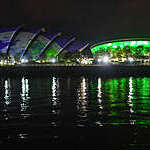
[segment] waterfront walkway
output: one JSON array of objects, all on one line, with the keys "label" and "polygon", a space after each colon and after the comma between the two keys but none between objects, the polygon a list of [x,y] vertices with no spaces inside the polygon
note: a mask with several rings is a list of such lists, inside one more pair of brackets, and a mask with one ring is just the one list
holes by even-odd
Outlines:
[{"label": "waterfront walkway", "polygon": [[7,76],[11,75],[18,76],[19,74],[24,75],[48,75],[46,74],[55,75],[63,74],[66,75],[80,75],[104,76],[142,76],[140,75],[144,76],[146,75],[150,76],[150,65],[146,65],[142,64],[141,65],[137,64],[101,64],[95,65],[97,64],[87,65],[73,65],[67,64],[69,65],[59,64],[22,64],[18,65],[6,66],[1,66],[0,69],[0,75],[4,75]]}]

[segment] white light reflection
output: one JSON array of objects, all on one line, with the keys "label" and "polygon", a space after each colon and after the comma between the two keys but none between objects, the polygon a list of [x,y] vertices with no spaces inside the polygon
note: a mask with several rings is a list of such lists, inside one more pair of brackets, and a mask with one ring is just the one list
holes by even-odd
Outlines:
[{"label": "white light reflection", "polygon": [[130,77],[129,80],[129,92],[128,99],[129,97],[128,102],[129,107],[130,105],[130,112],[133,113],[133,111],[132,107],[133,107],[132,101],[133,95],[132,97],[133,93],[132,81],[132,77]]},{"label": "white light reflection", "polygon": [[101,78],[98,78],[98,88],[97,86],[98,90],[97,94],[99,106],[100,109],[103,109],[102,105],[102,101],[101,96],[102,98],[101,93],[102,95],[101,86],[102,86],[101,83]]},{"label": "white light reflection", "polygon": [[53,77],[52,78],[52,87],[51,85],[52,93],[52,105],[53,107],[52,112],[53,114],[57,114],[60,113],[59,109],[57,109],[56,105],[57,107],[60,103],[59,102],[59,92],[60,94],[59,87],[59,78]]},{"label": "white light reflection", "polygon": [[81,85],[80,90],[81,90],[80,95],[81,99],[83,100],[87,98],[87,91],[86,93],[87,89],[87,86],[86,79],[83,77],[81,81]]},{"label": "white light reflection", "polygon": [[[132,77],[130,77],[129,80],[129,89],[128,102],[130,114],[130,118],[131,116],[131,115],[134,111],[133,110],[133,106],[132,102],[133,96],[133,84]],[[135,121],[134,120],[130,120],[130,123],[133,124],[134,124]]]},{"label": "white light reflection", "polygon": [[57,100],[56,102],[57,99],[56,96],[57,88],[57,84],[56,77],[53,77],[52,80],[52,101],[54,106],[58,105],[57,104]]},{"label": "white light reflection", "polygon": [[4,84],[5,90],[5,98],[4,96],[5,100],[5,104],[8,105],[11,103],[10,100],[10,96],[11,92],[10,87],[10,80],[8,79],[9,80],[5,80]]},{"label": "white light reflection", "polygon": [[[98,85],[97,89],[98,89],[97,93],[97,97],[99,105],[100,111],[99,110],[99,115],[102,115],[102,108],[103,110],[102,103],[102,91],[101,90],[102,86],[101,79],[99,76],[98,81]],[[100,120],[95,123],[99,126],[103,126],[103,125]]]},{"label": "white light reflection", "polygon": [[87,99],[88,95],[87,96],[88,87],[88,83],[87,78],[86,80],[83,76],[83,78],[81,78],[80,84],[80,88],[78,90],[78,96],[79,98],[77,108],[79,111],[79,116],[82,117],[87,117],[87,112],[86,114],[87,109],[87,105],[88,105]]},{"label": "white light reflection", "polygon": [[27,139],[28,138],[28,134],[24,133],[24,134],[19,133],[21,134],[18,134],[18,138],[23,139]]},{"label": "white light reflection", "polygon": [[[22,84],[22,91],[21,96],[22,100],[21,109],[22,112],[26,111],[29,106],[29,101],[30,97],[29,96],[29,80],[23,77],[21,82]],[[24,113],[23,115],[25,115]]]}]

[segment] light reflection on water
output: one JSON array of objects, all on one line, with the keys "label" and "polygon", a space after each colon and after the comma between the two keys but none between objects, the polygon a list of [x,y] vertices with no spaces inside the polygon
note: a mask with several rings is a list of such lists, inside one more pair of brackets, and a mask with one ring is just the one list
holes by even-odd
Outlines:
[{"label": "light reflection on water", "polygon": [[[76,115],[78,120],[76,120],[79,124],[84,126],[88,125],[88,126],[96,124],[104,125],[108,124],[112,125],[129,124],[138,124],[142,125],[149,126],[150,120],[149,116],[150,112],[150,78],[145,77],[143,78],[133,78],[135,77],[124,78],[102,79],[104,78],[89,79],[85,77],[82,77],[78,79],[73,79],[69,84],[73,84],[74,92],[76,92],[77,97],[73,97],[76,99]],[[2,84],[5,91],[4,97],[0,97],[2,98],[4,103],[1,102],[1,106],[3,106],[3,113],[1,113],[1,119],[9,119],[8,116],[12,119],[20,114],[24,119],[35,114],[43,115],[47,115],[51,114],[59,116],[62,112],[61,108],[61,104],[65,95],[61,96],[62,91],[67,91],[66,97],[72,91],[68,91],[68,81],[70,80],[64,80],[60,78],[53,77],[49,78],[37,79],[32,79],[23,77],[19,79],[1,79]],[[3,116],[7,116],[6,118]]]},{"label": "light reflection on water", "polygon": [[87,121],[87,116],[88,100],[88,80],[86,78],[82,77],[80,80],[80,85],[78,89],[77,90],[78,94],[77,105],[77,109],[78,115],[80,119],[76,121],[79,123],[78,126],[83,126],[82,121],[83,123],[86,119]]},{"label": "light reflection on water", "polygon": [[[150,78],[146,77],[137,78],[133,77],[125,78],[89,78],[83,76],[79,78],[73,77],[67,77],[65,78],[52,76],[54,77],[36,78],[21,77],[19,78],[7,78],[5,79],[1,78],[0,83],[1,88],[0,117],[0,128],[10,126],[8,127],[14,126],[22,128],[22,127],[35,128],[39,127],[43,128],[60,127],[63,125],[80,127],[94,127],[117,126],[127,125],[145,127],[150,127]],[[28,139],[29,133],[25,132],[21,132],[17,134],[17,138]],[[62,124],[62,121],[67,122]],[[30,130],[30,135],[32,132]]]},{"label": "light reflection on water", "polygon": [[[150,112],[150,78],[145,77],[143,78],[137,78],[131,77],[127,78],[109,79],[98,78],[94,79],[90,79],[83,77],[77,79],[73,79],[69,84],[73,84],[75,87],[72,88],[76,89],[72,92],[76,92],[77,97],[73,97],[76,99],[76,111],[77,121],[80,125],[87,126],[94,126],[94,124],[106,125],[107,124],[113,125],[128,124],[138,124],[142,125],[149,126],[150,120],[149,116]],[[68,91],[68,82],[69,80],[62,80],[64,79],[54,77],[41,79],[32,79],[23,77],[19,79],[1,79],[2,84],[5,91],[4,97],[0,99],[4,99],[4,103],[1,102],[1,106],[3,105],[3,112],[1,118],[5,119],[9,119],[8,116],[12,119],[20,114],[24,119],[37,113],[40,115],[46,115],[51,114],[59,116],[62,112],[61,108],[61,104],[65,95],[61,96],[62,91],[67,91],[66,97],[72,91]]]},{"label": "light reflection on water", "polygon": [[30,98],[29,93],[29,80],[23,77],[21,81],[22,90],[21,95],[22,102],[21,105],[21,115],[25,118],[30,116],[30,113],[26,113],[30,106],[29,105]]}]

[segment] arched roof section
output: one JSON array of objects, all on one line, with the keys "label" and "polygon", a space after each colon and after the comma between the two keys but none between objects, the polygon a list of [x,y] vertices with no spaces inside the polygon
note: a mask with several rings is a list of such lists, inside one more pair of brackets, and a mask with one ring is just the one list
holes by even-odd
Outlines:
[{"label": "arched roof section", "polygon": [[0,53],[6,54],[7,52],[8,47],[10,42],[10,39],[14,31],[16,31],[16,27],[14,28],[7,28],[9,29],[5,28],[0,29]]},{"label": "arched roof section", "polygon": [[[83,49],[86,44],[86,43],[74,40],[76,39],[66,35],[61,35],[61,36],[57,33],[48,33],[43,30],[43,28],[30,29],[25,26],[17,26],[19,27],[4,29],[0,29],[0,51],[1,55],[3,52],[4,56],[10,56],[10,58],[14,57],[15,59],[19,60],[23,57],[26,57],[35,60],[40,56],[42,60],[43,59],[48,59],[52,57],[55,57],[59,55],[64,51],[67,52],[75,52],[75,51]],[[57,35],[56,37],[54,36]]]},{"label": "arched roof section", "polygon": [[20,57],[20,56],[24,51],[27,45],[33,36],[39,29],[39,28],[35,29],[25,29],[20,32],[15,38],[11,47],[10,46],[10,50],[9,54],[12,56],[17,57],[17,56]]},{"label": "arched roof section", "polygon": [[7,57],[9,54],[10,48],[13,44],[15,37],[19,34],[20,30],[22,30],[24,26],[22,25],[21,25],[17,27],[13,32],[9,40],[9,43],[7,48],[6,55]]},{"label": "arched roof section", "polygon": [[45,31],[45,29],[44,28],[40,28],[37,32],[33,34],[33,35],[27,44],[21,56],[22,57],[24,57],[28,51],[32,44],[38,37],[41,33]]},{"label": "arched roof section", "polygon": [[80,50],[85,47],[88,43],[88,42],[74,41],[71,45],[70,44],[66,50],[70,52],[75,52]]},{"label": "arched roof section", "polygon": [[40,35],[35,39],[37,40],[34,40],[32,44],[28,50],[25,56],[28,58],[35,60],[40,54],[41,52],[49,41],[50,40],[42,35]]},{"label": "arched roof section", "polygon": [[54,35],[53,36],[53,37],[48,36],[50,37],[49,40],[49,41],[46,45],[41,51],[38,57],[36,58],[39,59],[40,59],[42,55],[44,55],[48,49],[51,44],[59,37],[60,37],[62,33],[61,32],[57,33]]},{"label": "arched roof section", "polygon": [[74,37],[70,38],[63,46],[62,48],[61,46],[61,48],[56,56],[56,57],[61,55],[61,54],[70,44],[76,40],[76,38]]}]

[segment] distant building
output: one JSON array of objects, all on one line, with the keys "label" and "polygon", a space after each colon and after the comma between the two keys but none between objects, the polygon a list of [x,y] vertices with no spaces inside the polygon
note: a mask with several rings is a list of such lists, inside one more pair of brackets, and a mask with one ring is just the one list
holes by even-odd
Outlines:
[{"label": "distant building", "polygon": [[96,60],[97,58],[100,63],[104,57],[108,57],[110,62],[143,62],[141,63],[149,62],[150,54],[150,38],[129,38],[127,39],[121,39],[108,41],[97,43],[91,46],[90,48],[93,55]]},{"label": "distant building", "polygon": [[10,63],[14,62],[21,63],[26,63],[34,61],[35,63],[36,61],[43,62],[47,62],[54,61],[54,58],[60,58],[64,56],[64,54],[71,53],[71,55],[82,49],[86,48],[87,42],[83,42],[79,41],[74,37],[69,37],[71,36],[64,35],[61,33],[47,33],[45,29],[46,28],[28,29],[24,26],[22,25],[14,28],[0,29],[0,63]]}]

